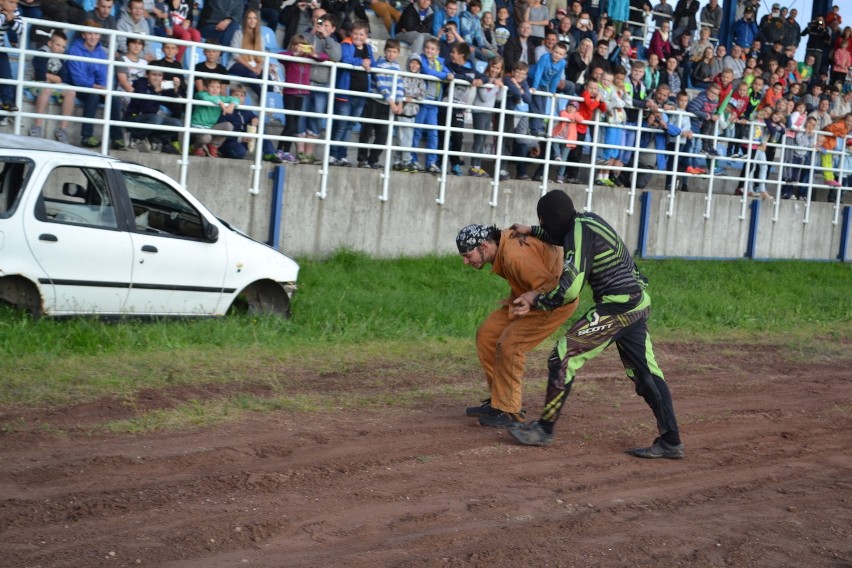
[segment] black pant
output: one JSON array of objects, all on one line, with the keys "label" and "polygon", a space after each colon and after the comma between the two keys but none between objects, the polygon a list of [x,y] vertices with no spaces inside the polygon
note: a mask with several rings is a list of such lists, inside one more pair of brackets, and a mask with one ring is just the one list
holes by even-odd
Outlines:
[{"label": "black pant", "polygon": [[[378,163],[383,149],[381,146],[387,145],[389,129],[387,123],[381,124],[375,124],[364,121],[361,125],[361,130],[359,134],[358,142],[364,144],[372,143],[377,146],[373,148],[358,148],[357,153],[357,159],[359,162],[366,161],[371,164]],[[364,118],[381,120],[386,121],[390,118],[390,109],[389,105],[381,103],[376,99],[367,99],[364,115]]]},{"label": "black pant", "polygon": [[[95,118],[99,104],[105,101],[105,96],[95,93],[84,93],[78,92],[77,97],[83,104],[83,110],[82,115],[86,118]],[[121,121],[121,116],[120,101],[118,97],[113,97],[111,103],[111,108],[110,117],[111,121]],[[106,132],[106,137],[110,140],[114,141],[123,139],[123,129],[118,126],[111,126]],[[81,139],[85,140],[93,135],[94,125],[90,123],[84,122],[81,126]]]},{"label": "black pant", "polygon": [[647,329],[647,320],[650,309],[650,300],[644,292],[630,295],[630,302],[639,302],[635,307],[625,313],[610,315],[600,315],[612,309],[612,304],[593,307],[568,330],[563,338],[558,341],[548,360],[548,382],[545,404],[541,419],[546,422],[556,422],[571,388],[576,371],[588,360],[598,355],[611,344],[615,343],[627,375],[634,384],[637,395],[643,397],[653,412],[661,435],[669,432],[677,436],[678,430],[670,391],[656,362]]},{"label": "black pant", "polygon": [[[304,99],[304,95],[298,95],[288,94],[283,97],[284,101],[285,110],[289,111],[293,111],[293,114],[287,114],[285,123],[282,135],[294,137],[298,134],[299,130],[300,117],[298,113],[302,110]],[[285,152],[289,152],[291,148],[292,142],[286,141],[279,141],[277,148]]]}]

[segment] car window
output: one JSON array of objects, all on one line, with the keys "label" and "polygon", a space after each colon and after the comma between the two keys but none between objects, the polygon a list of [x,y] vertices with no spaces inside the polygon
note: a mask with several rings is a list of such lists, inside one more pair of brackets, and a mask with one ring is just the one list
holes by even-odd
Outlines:
[{"label": "car window", "polygon": [[204,240],[204,225],[202,216],[188,201],[169,185],[155,178],[139,173],[124,171],[123,174],[128,195],[133,207],[136,231],[153,234]]},{"label": "car window", "polygon": [[22,191],[26,184],[33,169],[33,164],[31,161],[19,158],[0,158],[0,218],[10,217],[14,213]]},{"label": "car window", "polygon": [[52,170],[43,186],[37,208],[36,215],[41,221],[106,228],[117,228],[114,203],[106,181],[105,170],[96,168],[83,168],[63,165]]}]

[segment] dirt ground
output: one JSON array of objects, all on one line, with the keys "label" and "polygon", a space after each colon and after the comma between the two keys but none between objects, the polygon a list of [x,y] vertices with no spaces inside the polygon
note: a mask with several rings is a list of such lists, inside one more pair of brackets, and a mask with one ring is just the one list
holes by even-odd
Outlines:
[{"label": "dirt ground", "polygon": [[[143,393],[133,408],[113,399],[75,407],[38,410],[1,409],[0,422],[20,425],[0,434],[0,566],[9,567],[372,567],[668,567],[683,566],[852,567],[852,387],[847,344],[844,357],[800,364],[784,347],[670,344],[659,344],[656,352],[673,392],[688,456],[683,460],[639,460],[624,453],[627,448],[647,444],[654,438],[652,415],[622,374],[615,349],[582,368],[550,448],[516,446],[505,431],[485,428],[463,414],[465,401],[437,397],[414,407],[300,414],[276,412],[195,431],[139,435],[91,434],[90,426],[150,409],[223,393],[221,389]],[[343,396],[360,390],[360,381],[318,375],[301,377],[299,389],[319,391],[337,387]],[[528,376],[540,380],[526,389],[525,404],[533,416],[541,406],[544,353],[536,353],[528,366]],[[404,375],[393,380],[395,389],[431,378]],[[469,384],[479,377],[454,377],[437,381]]]}]

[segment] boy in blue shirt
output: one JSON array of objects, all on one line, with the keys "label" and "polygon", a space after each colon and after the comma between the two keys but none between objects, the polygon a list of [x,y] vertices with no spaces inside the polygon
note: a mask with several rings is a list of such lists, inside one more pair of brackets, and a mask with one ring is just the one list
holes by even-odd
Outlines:
[{"label": "boy in blue shirt", "polygon": [[[439,57],[439,42],[435,39],[427,39],[424,44],[421,60],[422,67],[421,72],[434,78],[433,80],[427,80],[427,86],[424,101],[441,101],[443,94],[442,81],[450,81],[454,79],[454,75],[448,70],[443,59]],[[435,150],[438,146],[438,132],[434,129],[416,128],[411,142],[413,147],[417,148],[421,140],[425,135],[427,149]],[[423,103],[420,107],[415,123],[437,127],[438,121],[438,106]],[[441,170],[437,163],[437,154],[428,154],[426,160],[426,169],[428,173],[439,174]]]},{"label": "boy in blue shirt", "polygon": [[[382,95],[381,99],[370,98],[367,102],[364,118],[383,120],[388,121],[391,114],[398,115],[403,111],[403,99],[405,94],[401,77],[394,74],[376,74],[373,79],[373,92]],[[358,147],[358,167],[380,168],[379,160],[382,152],[382,147],[387,143],[389,130],[386,123],[379,124],[363,122],[359,136],[359,143],[365,144],[370,143],[372,138],[375,146],[370,149],[363,147]],[[385,44],[384,55],[377,62],[374,68],[400,71],[401,69],[397,59],[400,53],[400,41],[395,39],[388,39]]]},{"label": "boy in blue shirt", "polygon": [[[345,91],[370,92],[371,78],[369,72],[375,62],[371,47],[367,41],[369,27],[367,23],[358,21],[353,24],[350,37],[341,44],[341,62],[364,68],[353,70],[341,70],[338,75],[337,85],[338,90]],[[341,94],[335,99],[335,115],[345,117],[363,117],[367,98],[346,94]],[[348,120],[334,120],[331,139],[335,141],[348,141],[356,122]],[[347,147],[340,145],[332,145],[330,152],[330,165],[351,167],[352,163],[347,158]]]},{"label": "boy in blue shirt", "polygon": [[[547,115],[547,107],[550,97],[540,96],[535,92],[540,91],[550,93],[556,93],[561,83],[564,79],[564,71],[566,64],[567,47],[563,42],[559,42],[553,48],[548,57],[541,57],[531,69],[529,75],[528,82],[533,94],[530,112],[542,116]],[[540,136],[544,134],[544,122],[542,118],[532,117],[530,121],[530,133],[535,136]]]}]

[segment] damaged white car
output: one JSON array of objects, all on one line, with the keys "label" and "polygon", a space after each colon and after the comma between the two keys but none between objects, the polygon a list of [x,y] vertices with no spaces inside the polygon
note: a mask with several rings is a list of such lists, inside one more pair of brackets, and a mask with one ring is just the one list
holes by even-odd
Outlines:
[{"label": "damaged white car", "polygon": [[27,310],[35,316],[95,315],[100,316],[218,316],[235,310],[289,316],[299,268],[297,262],[275,249],[251,239],[214,216],[198,200],[163,173],[153,169],[48,140],[0,134],[0,300]]}]

